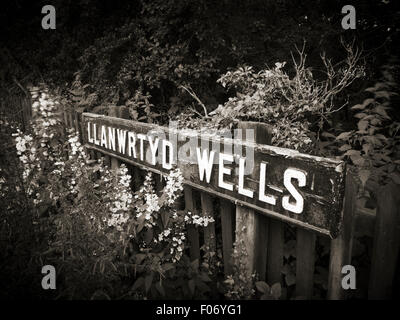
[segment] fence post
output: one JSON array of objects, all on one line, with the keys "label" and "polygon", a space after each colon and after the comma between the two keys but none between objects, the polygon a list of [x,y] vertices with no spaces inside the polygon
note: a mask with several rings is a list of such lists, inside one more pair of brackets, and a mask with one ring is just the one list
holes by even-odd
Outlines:
[{"label": "fence post", "polygon": [[276,283],[281,282],[282,275],[283,262],[284,240],[284,222],[274,219],[269,219],[269,223],[267,257],[267,282],[272,285]]},{"label": "fence post", "polygon": [[222,234],[223,252],[224,270],[225,276],[232,274],[232,265],[231,256],[233,248],[233,230],[235,230],[234,225],[234,217],[233,204],[227,200],[221,199],[220,202],[221,224]]},{"label": "fence post", "polygon": [[[248,256],[247,261],[247,268],[250,275],[256,270],[260,280],[265,280],[266,273],[267,257],[268,225],[268,219],[264,216],[251,209],[236,205],[236,241],[240,240],[244,241]],[[265,124],[254,122],[240,122],[238,128],[247,131],[246,129],[254,130],[254,136],[255,142],[262,144],[266,144],[270,143],[271,133],[269,126]]]},{"label": "fence post", "polygon": [[[117,169],[119,166],[119,160],[113,157],[107,156],[105,158],[106,163],[110,165],[111,165],[111,169]],[[118,117],[118,111],[116,106],[110,106],[109,109],[109,116],[114,117]]]},{"label": "fence post", "polygon": [[32,101],[30,92],[28,93],[26,93],[25,99],[24,97],[22,101],[23,109],[23,127],[25,131],[29,126],[29,123],[31,119],[31,115]]},{"label": "fence post", "polygon": [[315,264],[315,253],[316,233],[301,228],[297,228],[296,249],[296,297],[302,297],[306,299],[312,299],[313,295],[313,289],[314,285],[313,281]]},{"label": "fence post", "polygon": [[[208,224],[204,229],[204,243],[206,247],[206,251],[207,250],[216,254],[216,244],[215,227],[215,223],[212,223]],[[201,200],[202,212],[203,216],[208,216],[212,218],[214,218],[213,207],[213,200],[211,196],[205,192],[201,192]],[[214,256],[213,259],[215,258]]]},{"label": "fence post", "polygon": [[369,299],[391,299],[392,287],[395,274],[400,244],[399,228],[398,225],[400,219],[399,200],[400,188],[392,183],[380,188],[377,193],[377,206],[375,230],[371,269],[368,296]]},{"label": "fence post", "polygon": [[343,212],[343,219],[341,231],[337,238],[331,241],[331,246],[330,261],[328,283],[328,291],[327,298],[331,300],[338,300],[344,298],[344,291],[341,284],[342,280],[342,275],[341,271],[343,266],[351,263],[352,244],[354,229],[354,220],[356,208],[356,199],[358,190],[358,186],[355,180],[352,172],[349,169],[346,174],[345,189],[345,194]]},{"label": "fence post", "polygon": [[[191,261],[198,259],[199,261],[200,257],[199,236],[198,229],[193,226],[189,226],[188,229],[188,237],[190,249],[190,255]],[[193,195],[193,189],[189,186],[184,186],[185,209],[189,211],[193,214],[197,213],[196,212],[196,209],[194,200]]]}]

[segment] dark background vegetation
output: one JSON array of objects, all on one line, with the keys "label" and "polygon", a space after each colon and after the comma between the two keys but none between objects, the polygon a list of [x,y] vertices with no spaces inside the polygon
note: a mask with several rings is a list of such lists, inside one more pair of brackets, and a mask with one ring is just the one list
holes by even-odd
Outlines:
[{"label": "dark background vegetation", "polygon": [[336,62],[345,58],[338,38],[343,37],[348,41],[354,40],[356,45],[364,50],[367,77],[364,82],[353,88],[348,93],[354,101],[360,92],[379,75],[380,67],[396,54],[395,48],[399,41],[399,4],[395,1],[356,1],[357,30],[342,30],[341,25],[341,8],[348,2],[340,1],[212,1],[208,0],[192,1],[104,1],[83,0],[79,1],[51,1],[57,12],[57,30],[43,30],[41,26],[41,8],[49,1],[8,1],[0,13],[1,51],[1,86],[12,84],[14,78],[22,83],[35,83],[39,79],[58,87],[71,86],[77,71],[81,77],[82,83],[91,85],[86,90],[97,95],[92,105],[108,102],[123,104],[140,88],[151,94],[153,104],[165,111],[177,104],[184,104],[189,97],[176,87],[182,84],[189,84],[210,109],[226,100],[225,93],[215,80],[230,68],[245,64],[260,68],[279,62],[291,60],[290,53],[305,40],[308,63],[317,72],[321,65],[320,55],[323,51]]}]

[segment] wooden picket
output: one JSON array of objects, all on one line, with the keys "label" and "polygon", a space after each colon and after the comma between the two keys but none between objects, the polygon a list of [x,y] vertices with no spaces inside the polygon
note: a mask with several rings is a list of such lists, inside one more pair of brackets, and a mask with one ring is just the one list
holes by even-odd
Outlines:
[{"label": "wooden picket", "polygon": [[[262,215],[258,214],[252,209],[237,205],[236,208],[236,240],[238,241],[243,240],[247,251],[247,263],[248,273],[256,272],[259,279],[261,280],[265,280],[267,260],[267,251],[268,233],[269,219]],[[240,122],[238,128],[243,130],[242,134],[247,134],[246,128],[252,130],[255,142],[263,144],[270,144],[271,138],[271,132],[269,127],[264,124],[253,122]],[[242,138],[247,139],[247,136]]]},{"label": "wooden picket", "polygon": [[377,213],[375,228],[375,235],[372,262],[369,289],[369,298],[374,299],[390,299],[393,290],[392,286],[398,261],[398,256],[400,245],[400,230],[399,226],[400,214],[400,207],[399,198],[400,192],[399,187],[391,183],[380,190],[378,194]]},{"label": "wooden picket", "polygon": [[[215,201],[212,195],[203,191],[198,192],[192,186],[184,185],[184,199],[185,209],[197,214],[212,216],[216,219],[221,219],[221,235],[216,234],[214,223],[204,229],[204,243],[207,250],[215,251],[218,236],[222,241],[222,249],[225,275],[231,274],[233,270],[231,256],[235,240],[243,240],[246,244],[248,255],[248,273],[257,272],[259,279],[267,281],[270,285],[282,282],[283,253],[284,245],[284,222],[274,218],[267,217],[250,208],[245,208],[226,199],[219,199],[219,213],[215,209]],[[370,278],[369,297],[375,299],[390,298],[400,244],[399,229],[399,191],[397,186],[390,185],[378,191],[378,204],[375,223],[374,246]],[[343,223],[341,231],[337,238],[331,240],[331,249],[328,282],[327,299],[344,299],[346,294],[341,285],[342,276],[341,271],[344,265],[351,264],[352,242],[354,235],[355,222],[357,215],[362,215],[362,210],[356,207],[357,195],[357,183],[352,172],[348,172],[346,176],[345,199],[343,211]],[[314,231],[310,231],[296,226],[296,296],[308,299],[313,299],[314,280],[315,250],[317,235]],[[270,132],[267,126],[258,123],[244,122],[239,125],[243,129],[254,128],[256,141],[265,144],[270,143]],[[200,258],[201,237],[197,228],[191,227],[188,231],[190,257],[192,261]],[[65,125],[82,132],[80,115],[72,116],[73,112],[65,110]],[[119,107],[111,107],[108,115],[128,119],[128,112]],[[141,168],[127,164],[136,179],[136,189],[141,185],[137,182],[142,180]],[[105,153],[105,164],[109,163],[114,170],[122,161]],[[90,151],[92,156],[97,159],[102,153],[98,151]],[[201,208],[197,208],[196,203],[201,203]]]},{"label": "wooden picket", "polygon": [[12,95],[5,95],[0,98],[0,119],[8,119],[20,124],[22,131],[26,129],[32,117],[32,103],[30,95],[26,92]]}]

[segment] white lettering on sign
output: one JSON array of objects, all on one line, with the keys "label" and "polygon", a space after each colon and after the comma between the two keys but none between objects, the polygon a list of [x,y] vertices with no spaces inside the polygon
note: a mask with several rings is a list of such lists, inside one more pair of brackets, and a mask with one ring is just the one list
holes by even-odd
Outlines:
[{"label": "white lettering on sign", "polygon": [[88,135],[88,142],[90,143],[94,143],[94,141],[92,137],[91,136],[90,132],[91,132],[90,128],[90,124],[92,123],[88,122],[88,129],[87,127]]},{"label": "white lettering on sign", "polygon": [[[100,125],[100,140],[97,139],[97,130],[99,129],[95,123],[88,122],[87,129],[87,138],[89,143],[95,144],[108,149],[116,151],[116,144],[118,144],[118,153],[125,154],[127,146],[127,150],[128,156],[137,159],[136,143],[138,139],[140,143],[140,160],[144,162],[145,150],[144,144],[147,140],[149,148],[146,160],[151,165],[157,165],[157,158],[160,159],[162,167],[167,170],[172,169],[175,151],[172,143],[164,138],[160,139],[151,135],[137,134],[131,131],[109,127],[108,128],[104,125]],[[304,187],[306,184],[306,172],[295,168],[288,168],[284,171],[283,182],[284,186],[289,194],[282,197],[282,207],[286,210],[298,214],[302,213],[304,209],[304,198],[296,188]],[[216,152],[207,148],[196,147],[197,160],[199,180],[210,184]],[[272,194],[268,194],[267,189],[283,193],[284,190],[272,185],[267,185],[267,167],[268,163],[261,161],[258,180],[258,200],[273,206],[277,205],[277,196]],[[234,155],[225,153],[218,153],[219,158],[218,163],[218,187],[231,191],[234,191],[234,184],[228,182],[223,178],[232,175],[232,169],[226,167],[226,163],[234,163]],[[237,187],[237,193],[253,199],[255,191],[248,187],[245,187],[245,169],[247,158],[238,156],[239,160]],[[157,157],[158,151],[163,153]],[[291,180],[297,180],[296,184]]]},{"label": "white lettering on sign", "polygon": [[[164,140],[162,140],[162,164],[163,168],[168,170],[172,169],[172,167],[174,156],[174,152],[173,145],[170,141]],[[167,148],[169,151],[169,161],[167,161]]]},{"label": "white lettering on sign", "polygon": [[153,142],[153,137],[148,137],[152,159],[150,163],[153,165],[156,165],[156,156],[158,148],[159,140],[159,138],[156,138]]},{"label": "white lettering on sign", "polygon": [[118,129],[117,128],[118,144],[118,151],[123,154],[125,154],[126,139],[126,135],[127,131],[126,130]]},{"label": "white lettering on sign", "polygon": [[210,183],[211,174],[212,170],[215,152],[213,151],[209,152],[209,150],[204,148],[202,156],[201,154],[201,150],[198,146],[198,148],[196,148],[198,164],[200,181],[204,181],[204,173],[206,176],[206,183]]},{"label": "white lettering on sign", "polygon": [[137,158],[136,153],[135,145],[136,143],[136,138],[134,133],[130,131],[128,133],[128,155],[131,157]]},{"label": "white lettering on sign", "polygon": [[180,169],[187,184],[204,192],[214,193],[219,197],[250,207],[263,213],[303,227],[335,237],[340,230],[341,214],[344,192],[344,180],[345,164],[341,161],[306,155],[287,149],[258,144],[253,141],[224,137],[218,133],[213,134],[193,131],[163,128],[158,126],[104,116],[83,114],[84,124],[88,130],[84,132],[85,146],[157,173],[165,174],[176,165]]},{"label": "white lettering on sign", "polygon": [[116,151],[115,134],[115,128],[108,127],[108,140],[109,148],[113,150],[114,151]]},{"label": "white lettering on sign", "polygon": [[229,175],[231,174],[231,169],[224,167],[224,160],[228,161],[232,163],[233,161],[233,155],[229,154],[220,153],[219,156],[219,171],[218,186],[227,190],[233,191],[233,185],[225,182],[223,178],[224,174]]},{"label": "white lettering on sign", "polygon": [[284,173],[284,185],[289,192],[296,201],[295,204],[290,203],[288,194],[282,198],[282,204],[283,208],[290,211],[298,214],[302,213],[304,205],[304,200],[301,194],[297,190],[292,183],[292,179],[298,180],[298,186],[303,188],[306,184],[306,173],[300,170],[292,168],[287,168]]},{"label": "white lettering on sign", "polygon": [[94,144],[99,145],[100,143],[98,139],[97,141],[97,137],[96,124],[93,125]]},{"label": "white lettering on sign", "polygon": [[245,162],[245,158],[242,158],[242,156],[239,160],[239,180],[238,191],[239,193],[248,197],[253,198],[253,191],[252,191],[249,189],[245,189],[244,186],[244,174]]},{"label": "white lettering on sign", "polygon": [[102,125],[101,128],[101,141],[100,146],[107,148],[107,143],[106,130],[104,125]]},{"label": "white lettering on sign", "polygon": [[266,162],[265,164],[264,162],[260,164],[260,168],[259,193],[259,200],[267,203],[272,205],[276,205],[276,197],[269,195],[265,195],[266,175]]},{"label": "white lettering on sign", "polygon": [[146,140],[146,136],[142,134],[137,134],[137,137],[140,141],[140,160],[143,161],[144,159],[144,140]]}]

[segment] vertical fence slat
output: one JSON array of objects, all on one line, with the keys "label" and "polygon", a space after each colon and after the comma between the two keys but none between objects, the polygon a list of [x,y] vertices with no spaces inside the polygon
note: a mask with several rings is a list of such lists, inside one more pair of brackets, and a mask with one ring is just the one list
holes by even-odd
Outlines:
[{"label": "vertical fence slat", "polygon": [[156,192],[161,192],[163,190],[164,186],[163,180],[163,176],[159,174],[153,174],[155,181],[155,186]]},{"label": "vertical fence slat", "polygon": [[220,205],[222,236],[223,252],[224,270],[225,275],[232,274],[232,264],[231,257],[233,246],[233,234],[232,230],[234,230],[233,221],[234,223],[233,214],[233,204],[229,201],[222,199],[220,201]]},{"label": "vertical fence slat", "polygon": [[313,287],[314,283],[313,281],[315,262],[315,252],[316,234],[310,231],[301,228],[297,228],[297,232],[296,259],[296,297],[303,297],[310,300],[313,296]]},{"label": "vertical fence slat", "polygon": [[68,120],[69,128],[74,128],[73,114],[71,110],[69,110],[68,113]]},{"label": "vertical fence slat", "polygon": [[354,230],[354,221],[356,206],[357,188],[357,184],[352,173],[349,170],[346,174],[345,190],[345,194],[343,212],[343,218],[342,229],[337,238],[331,241],[331,246],[330,261],[328,281],[328,293],[327,298],[333,300],[344,299],[344,291],[341,284],[342,276],[341,271],[343,266],[351,263],[352,242]]},{"label": "vertical fence slat", "polygon": [[25,97],[23,99],[21,103],[23,107],[23,127],[25,131],[27,127],[28,128],[31,117],[31,107],[32,103],[31,99],[31,95],[27,93]]},{"label": "vertical fence slat", "polygon": [[[204,242],[207,248],[210,252],[212,252],[216,253],[216,244],[215,229],[215,225],[214,223],[210,223],[207,227],[204,228]],[[213,218],[214,218],[213,205],[213,201],[212,197],[208,194],[202,191],[201,196],[201,200],[202,212],[203,216],[207,216]]]},{"label": "vertical fence slat", "polygon": [[247,254],[246,260],[247,262],[247,271],[249,275],[256,271],[259,279],[265,281],[267,251],[266,240],[268,237],[268,220],[260,214],[255,213],[254,210],[242,206],[236,205],[236,241],[243,241]]},{"label": "vertical fence slat", "polygon": [[400,241],[398,222],[400,218],[399,201],[400,188],[393,183],[381,188],[377,193],[377,207],[375,231],[369,287],[368,294],[368,299],[390,299],[392,294],[392,287],[394,279],[399,251]]},{"label": "vertical fence slat", "polygon": [[134,166],[133,166],[132,170],[133,184],[134,190],[137,191],[140,189],[142,182],[142,175],[141,171],[138,167]]},{"label": "vertical fence slat", "polygon": [[274,219],[269,219],[268,243],[267,256],[267,281],[270,285],[281,282],[281,275],[283,264],[284,237],[284,225],[281,221]]},{"label": "vertical fence slat", "polygon": [[[188,237],[190,249],[190,255],[191,261],[193,261],[200,258],[200,257],[199,234],[197,229],[193,226],[189,226],[188,229]],[[185,208],[193,214],[195,214],[196,210],[193,196],[193,192],[192,188],[188,186],[184,186],[184,190]]]},{"label": "vertical fence slat", "polygon": [[76,131],[78,132],[79,136],[80,142],[83,143],[83,131],[81,119],[82,115],[82,113],[78,111],[76,111],[74,112],[76,124]]},{"label": "vertical fence slat", "polygon": [[[260,280],[265,280],[266,273],[267,253],[268,229],[268,219],[251,209],[240,206],[236,206],[236,231],[237,241],[241,236],[248,253],[247,267],[250,274],[256,271]],[[270,144],[271,132],[268,125],[256,122],[240,122],[238,128],[243,130],[246,135],[244,138],[242,131],[242,138],[248,139],[247,134],[248,129],[253,130],[254,141],[261,144]]]},{"label": "vertical fence slat", "polygon": [[68,127],[68,116],[67,111],[65,105],[63,105],[63,115],[64,129],[67,129]]},{"label": "vertical fence slat", "polygon": [[[106,157],[106,162],[111,164],[111,169],[115,169],[119,167],[119,160],[113,157],[107,156]],[[109,107],[109,116],[116,117],[118,117],[118,113],[117,108],[116,106],[113,106]]]}]

